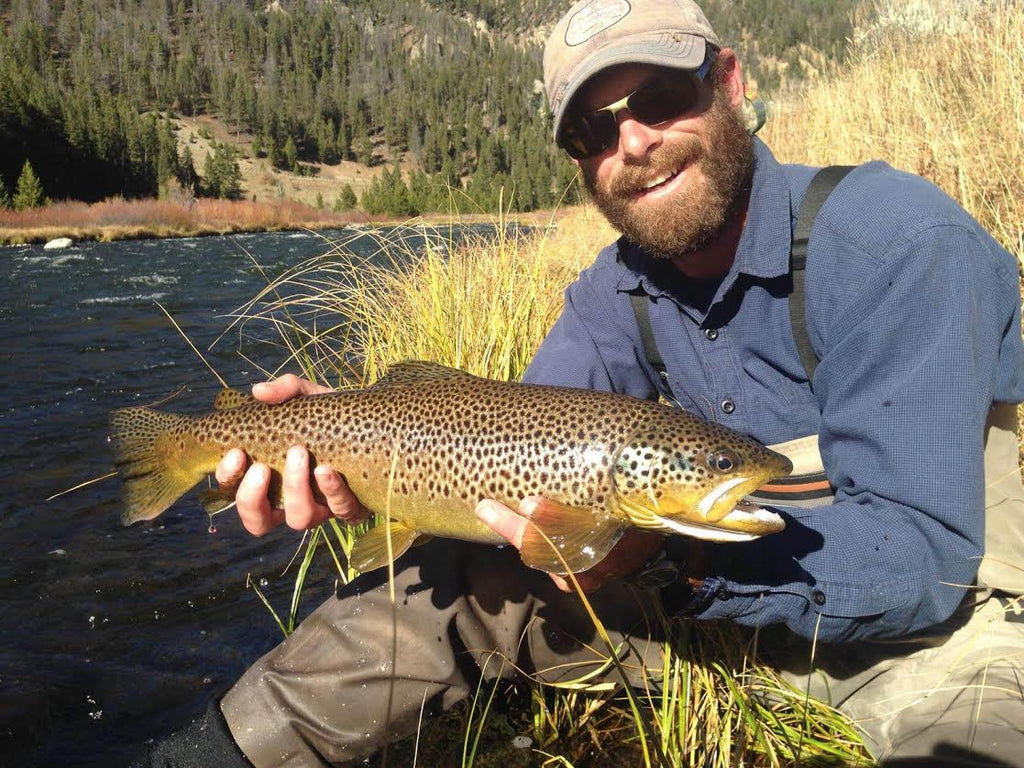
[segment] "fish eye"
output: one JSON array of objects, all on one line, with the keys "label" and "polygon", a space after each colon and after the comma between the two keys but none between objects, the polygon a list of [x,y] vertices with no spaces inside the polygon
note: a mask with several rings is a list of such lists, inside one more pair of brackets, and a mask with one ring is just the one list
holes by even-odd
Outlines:
[{"label": "fish eye", "polygon": [[727,474],[738,468],[740,464],[740,460],[738,456],[734,451],[727,449],[720,449],[708,455],[708,464],[711,469],[722,474]]}]

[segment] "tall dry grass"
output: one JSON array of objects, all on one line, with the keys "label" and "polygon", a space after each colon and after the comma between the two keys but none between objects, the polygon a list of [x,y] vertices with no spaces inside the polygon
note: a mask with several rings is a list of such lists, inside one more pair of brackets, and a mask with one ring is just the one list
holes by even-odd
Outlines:
[{"label": "tall dry grass", "polygon": [[780,95],[761,134],[781,161],[817,165],[883,159],[898,168],[925,176],[955,198],[1010,251],[1024,258],[1024,11],[1017,0],[916,0],[909,2],[888,1],[878,7],[877,19],[870,27],[861,27],[853,39],[851,60],[805,87]]},{"label": "tall dry grass", "polygon": [[527,230],[498,218],[478,233],[459,227],[411,223],[386,231],[360,233],[335,245],[327,252],[288,271],[236,313],[242,328],[251,323],[268,323],[279,331],[283,352],[278,369],[299,367],[309,377],[336,385],[373,383],[392,363],[410,359],[430,360],[492,378],[518,379],[562,308],[562,292],[601,247],[613,241],[617,235],[594,209],[584,207],[563,211],[547,225]]}]

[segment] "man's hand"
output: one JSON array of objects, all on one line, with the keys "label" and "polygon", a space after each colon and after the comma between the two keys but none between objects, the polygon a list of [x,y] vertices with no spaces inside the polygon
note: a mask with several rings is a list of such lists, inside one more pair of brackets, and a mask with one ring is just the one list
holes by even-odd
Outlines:
[{"label": "man's hand", "polygon": [[[633,573],[652,557],[664,543],[664,535],[630,527],[604,559],[586,571],[574,574],[583,592],[592,592],[609,580]],[[540,497],[528,497],[521,502],[517,512],[493,500],[483,500],[477,506],[475,512],[478,517],[517,548],[521,548],[523,537],[529,518],[548,502]],[[574,591],[570,578],[555,574],[549,574],[560,590],[567,592]]]},{"label": "man's hand", "polygon": [[[302,447],[296,446],[289,449],[283,474],[283,509],[272,508],[268,498],[270,468],[264,463],[252,463],[241,449],[232,449],[220,460],[215,473],[218,483],[225,488],[234,488],[238,513],[245,528],[254,535],[261,536],[283,523],[296,530],[305,530],[316,526],[333,517],[337,517],[348,523],[356,523],[370,515],[350,490],[344,478],[328,465],[317,465],[313,472],[315,482],[327,501],[326,505],[316,502],[309,480],[309,453]],[[252,391],[254,397],[263,403],[277,404],[298,396],[326,393],[332,390],[288,373],[279,379],[254,385]]]}]

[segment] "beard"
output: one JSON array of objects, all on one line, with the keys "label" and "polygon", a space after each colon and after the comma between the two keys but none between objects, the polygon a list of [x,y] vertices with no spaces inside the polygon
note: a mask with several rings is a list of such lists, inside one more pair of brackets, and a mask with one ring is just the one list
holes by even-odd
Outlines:
[{"label": "beard", "polygon": [[[599,186],[594,175],[596,166],[583,164],[584,183],[595,203],[608,220],[631,240],[656,258],[667,259],[702,249],[710,243],[721,230],[751,181],[754,163],[752,139],[737,111],[732,108],[722,90],[716,88],[712,103],[703,117],[706,147],[699,136],[672,137],[640,162],[627,161],[605,186]],[[693,178],[673,196],[654,205],[635,199],[637,192],[660,172],[669,173],[682,167]]]}]

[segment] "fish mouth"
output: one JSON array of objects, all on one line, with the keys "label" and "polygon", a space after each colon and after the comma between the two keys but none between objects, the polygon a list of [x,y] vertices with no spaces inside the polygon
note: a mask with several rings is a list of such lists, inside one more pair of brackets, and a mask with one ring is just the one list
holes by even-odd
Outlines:
[{"label": "fish mouth", "polygon": [[697,503],[696,510],[701,518],[695,522],[751,532],[771,528],[764,533],[774,532],[783,528],[782,520],[774,513],[764,510],[747,498],[765,483],[768,478],[758,475],[736,477],[722,483],[713,489]]},{"label": "fish mouth", "polygon": [[692,537],[715,542],[738,542],[749,541],[783,530],[785,526],[783,519],[776,513],[765,509],[745,500],[740,500],[732,511],[716,523],[696,522],[690,519],[659,517],[658,521],[664,530]]},{"label": "fish mouth", "polygon": [[753,493],[767,481],[763,476],[756,475],[732,478],[712,490],[696,504],[697,515],[661,517],[666,527],[680,533],[712,541],[746,541],[782,531],[786,523],[778,513],[763,508],[746,497]]},{"label": "fish mouth", "polygon": [[[715,542],[743,542],[782,531],[785,527],[785,522],[779,514],[762,507],[744,497],[762,484],[759,478],[743,478],[740,483],[731,483],[712,492],[709,506],[713,506],[717,514],[713,520],[703,513],[686,512],[687,504],[680,508],[670,502],[666,504],[650,505],[636,498],[622,497],[618,499],[619,509],[638,527],[672,535],[677,534]],[[678,512],[669,511],[674,507],[678,508]]]}]

